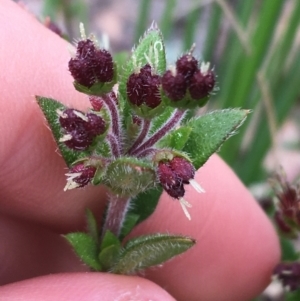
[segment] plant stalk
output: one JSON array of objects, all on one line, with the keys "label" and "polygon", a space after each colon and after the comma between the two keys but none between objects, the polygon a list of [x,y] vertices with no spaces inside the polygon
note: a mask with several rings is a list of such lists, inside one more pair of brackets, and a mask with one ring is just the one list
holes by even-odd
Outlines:
[{"label": "plant stalk", "polygon": [[185,111],[184,111],[177,109],[173,115],[170,118],[166,124],[162,127],[154,134],[141,145],[139,147],[132,151],[131,155],[138,155],[145,150],[151,147],[156,143],[177,125],[178,125],[183,118],[185,114]]},{"label": "plant stalk", "polygon": [[130,156],[132,151],[133,152],[144,140],[147,135],[150,128],[151,121],[147,119],[144,119],[143,121],[142,128],[137,138],[134,143],[130,148],[128,151],[128,153]]},{"label": "plant stalk", "polygon": [[108,230],[114,234],[114,235],[119,236],[126,214],[128,210],[131,198],[118,196],[111,193],[109,196],[109,202],[104,224],[103,229],[102,235],[104,235],[106,232]]}]

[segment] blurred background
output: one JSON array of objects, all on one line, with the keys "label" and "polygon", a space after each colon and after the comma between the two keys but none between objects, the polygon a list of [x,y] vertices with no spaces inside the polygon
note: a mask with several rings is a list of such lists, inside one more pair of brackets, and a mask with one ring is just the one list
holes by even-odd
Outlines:
[{"label": "blurred background", "polygon": [[[154,20],[158,23],[166,42],[168,63],[172,64],[180,54],[190,49],[193,43],[196,43],[195,56],[201,60],[210,61],[218,77],[219,92],[212,97],[205,110],[239,107],[252,110],[252,114],[239,130],[239,134],[230,139],[221,149],[220,154],[260,201],[270,198],[271,193],[267,185],[267,179],[280,165],[284,168],[290,180],[297,178],[300,171],[300,121],[299,117],[300,77],[300,34],[299,30],[300,16],[300,0],[187,0],[183,1],[169,0],[43,0],[23,0],[22,4],[43,22],[49,24],[49,17],[72,42],[79,38],[79,22],[83,22],[88,33],[93,32],[98,37],[109,37],[110,48],[115,55],[124,50],[128,52]],[[270,288],[267,294],[255,300],[300,300],[300,295],[294,299],[275,289],[275,293]],[[282,240],[284,259],[294,260],[296,252],[293,243]],[[271,217],[269,203],[263,203]]]}]

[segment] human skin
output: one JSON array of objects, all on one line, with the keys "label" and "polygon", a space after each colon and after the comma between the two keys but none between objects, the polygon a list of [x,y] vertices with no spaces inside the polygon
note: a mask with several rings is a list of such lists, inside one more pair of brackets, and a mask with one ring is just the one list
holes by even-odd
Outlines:
[{"label": "human skin", "polygon": [[44,27],[32,16],[12,1],[0,0],[0,78],[1,82],[0,105],[0,234],[1,247],[0,292],[1,300],[36,300],[154,300],[167,301],[171,300],[238,301],[249,300],[261,292],[268,283],[273,269],[280,257],[278,240],[272,226],[251,195],[227,165],[215,155],[197,172],[196,179],[207,192],[199,194],[188,186],[185,198],[194,206],[189,210],[193,220],[187,221],[178,202],[163,194],[155,213],[132,232],[131,236],[157,232],[190,235],[198,241],[195,247],[161,267],[145,272],[144,277],[115,275],[100,273],[89,273],[76,257],[60,234],[84,229],[84,210],[88,207],[100,217],[105,204],[106,194],[102,187],[90,187],[64,192],[66,166],[57,152],[55,143],[33,96],[40,95],[54,98],[79,109],[85,109],[89,105],[86,96],[75,91],[67,66],[70,57],[67,43]]}]

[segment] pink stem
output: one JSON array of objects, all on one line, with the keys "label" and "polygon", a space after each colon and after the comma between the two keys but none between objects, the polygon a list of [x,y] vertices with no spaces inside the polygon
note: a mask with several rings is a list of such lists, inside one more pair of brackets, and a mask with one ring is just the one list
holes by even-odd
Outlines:
[{"label": "pink stem", "polygon": [[130,202],[130,198],[119,197],[113,194],[110,194],[109,198],[109,202],[107,211],[105,221],[103,228],[103,235],[105,234],[107,230],[108,230],[114,234],[114,235],[119,236],[122,227],[124,222],[125,216],[128,210]]},{"label": "pink stem", "polygon": [[133,145],[130,148],[127,153],[130,155],[143,141],[147,135],[151,124],[150,120],[146,119],[143,120],[142,129],[139,134]]},{"label": "pink stem", "polygon": [[118,140],[116,138],[113,134],[109,134],[108,133],[107,138],[109,142],[111,147],[112,155],[117,158],[118,157],[119,157],[121,153],[119,143],[118,145]]},{"label": "pink stem", "polygon": [[153,135],[141,145],[133,151],[132,151],[131,155],[138,155],[145,150],[151,147],[156,143],[163,137],[171,130],[181,121],[185,114],[185,112],[177,109],[175,112],[164,126],[162,127]]}]

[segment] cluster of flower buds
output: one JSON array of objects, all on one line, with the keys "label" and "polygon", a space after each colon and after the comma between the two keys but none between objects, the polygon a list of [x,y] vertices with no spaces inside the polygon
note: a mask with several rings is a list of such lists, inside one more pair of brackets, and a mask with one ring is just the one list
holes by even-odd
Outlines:
[{"label": "cluster of flower buds", "polygon": [[300,288],[300,263],[298,262],[284,262],[277,265],[273,273],[275,277],[276,278],[280,280],[285,288],[289,291],[294,291]]},{"label": "cluster of flower buds", "polygon": [[[206,104],[201,102],[196,102],[207,98],[213,90],[215,86],[215,76],[212,70],[209,69],[209,64],[202,63],[200,68],[198,67],[199,63],[190,53],[184,55],[177,60],[175,69],[166,71],[162,78],[162,88],[166,96],[173,102],[180,102],[181,100],[192,99],[194,104],[199,105]],[[187,105],[186,100],[183,105]]]},{"label": "cluster of flower buds", "polygon": [[193,165],[186,159],[182,157],[175,156],[170,160],[161,160],[158,164],[157,170],[157,174],[158,180],[163,189],[172,197],[179,200],[184,212],[188,219],[191,219],[186,207],[192,207],[183,197],[185,195],[185,191],[184,184],[190,184],[200,193],[204,191],[198,183],[194,181],[195,169]]},{"label": "cluster of flower buds", "polygon": [[297,237],[297,233],[300,229],[300,195],[299,190],[288,182],[284,174],[278,174],[276,180],[270,182],[273,184],[276,194],[277,202],[276,207],[277,207],[274,218],[278,229],[282,234],[288,237],[293,238]]},{"label": "cluster of flower buds", "polygon": [[188,184],[193,179],[195,174],[195,170],[192,164],[184,158],[180,157],[175,157],[169,161],[162,161],[158,163],[157,173],[159,182],[163,188],[170,196],[174,198],[179,199],[184,196],[185,193],[184,184]]},{"label": "cluster of flower buds", "polygon": [[[175,69],[166,71],[163,76],[157,75],[149,63],[139,69],[139,71],[130,75],[127,82],[127,96],[130,103],[134,106],[139,107],[143,105],[151,109],[158,107],[167,96],[169,104],[173,106],[178,106],[183,108],[187,108],[199,106],[203,106],[206,102],[208,97],[215,87],[215,76],[212,70],[209,69],[209,64],[202,63],[200,68],[198,67],[199,63],[190,53],[183,56],[177,60]],[[163,98],[161,93],[165,96]]]},{"label": "cluster of flower buds", "polygon": [[96,136],[100,135],[104,133],[106,129],[105,121],[101,116],[91,113],[85,114],[77,110],[73,109],[67,109],[63,111],[58,111],[59,117],[59,122],[61,126],[64,131],[64,136],[59,140],[71,149],[81,151],[87,149],[93,142]]},{"label": "cluster of flower buds", "polygon": [[[112,57],[108,51],[99,48],[93,37],[87,38],[82,26],[81,30],[82,38],[77,44],[76,56],[69,61],[69,70],[74,79],[74,85],[77,90],[89,95],[89,99],[94,112],[85,114],[75,109],[67,109],[59,112],[59,122],[64,134],[60,141],[71,149],[79,151],[86,151],[85,156],[90,151],[94,151],[94,141],[97,136],[106,133],[105,140],[109,149],[104,155],[109,162],[105,170],[105,176],[109,177],[109,172],[121,181],[112,167],[118,161],[118,173],[128,181],[138,174],[136,170],[141,171],[151,169],[149,173],[154,186],[157,182],[151,176],[156,173],[156,177],[161,186],[171,197],[179,200],[187,215],[185,207],[190,205],[183,199],[186,184],[192,184],[198,192],[203,192],[202,188],[194,181],[195,169],[191,162],[182,154],[171,154],[170,157],[151,161],[152,156],[161,151],[156,148],[156,143],[179,125],[184,118],[186,109],[202,105],[197,101],[208,97],[215,87],[215,77],[208,64],[202,64],[199,68],[199,62],[190,52],[184,55],[177,60],[175,69],[166,71],[158,66],[159,57],[155,54],[157,49],[146,54],[147,60],[134,59],[127,79],[120,83],[120,91],[115,87],[116,70]],[[85,186],[90,182],[95,173],[96,168],[86,161],[85,165],[81,163],[76,165],[69,170],[67,189]],[[160,115],[171,102],[179,104],[178,108],[156,132],[150,135],[152,119]],[[127,137],[122,137],[122,113],[119,104],[125,97],[132,110],[131,121],[125,120],[127,128]],[[128,173],[132,164],[122,161],[122,157],[136,159],[149,163],[151,167],[142,168],[137,164],[132,165],[140,167],[132,170],[131,175],[124,176],[122,170]],[[144,183],[139,186],[140,191],[149,185]],[[112,183],[116,186],[123,184],[110,181],[103,184]],[[125,191],[117,190],[118,194],[126,193]],[[122,94],[118,100],[118,93]],[[193,105],[188,104],[192,101]]]},{"label": "cluster of flower buds", "polygon": [[79,163],[72,167],[66,175],[67,175],[67,183],[64,189],[65,190],[76,188],[78,188],[86,186],[93,178],[96,172],[96,167],[90,165],[86,166],[82,163]]},{"label": "cluster of flower buds", "polygon": [[81,85],[89,88],[98,82],[103,83],[112,81],[114,76],[114,69],[113,60],[111,54],[106,50],[97,48],[94,41],[89,39],[85,39],[78,42],[76,56],[69,61],[69,70],[71,74],[77,83]]},{"label": "cluster of flower buds", "polygon": [[159,91],[159,87],[161,82],[161,79],[159,75],[153,73],[152,67],[148,64],[147,64],[141,68],[138,73],[134,73],[129,76],[127,83],[127,93],[128,99],[130,103],[138,107],[144,104],[146,106],[150,108],[154,108],[158,106],[161,102]]}]

